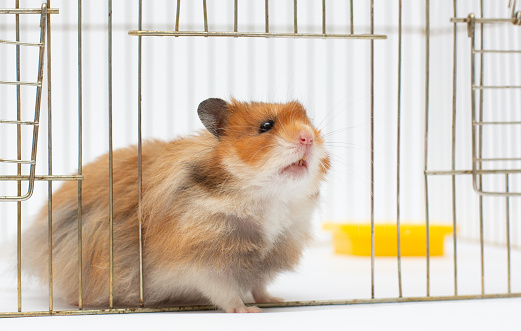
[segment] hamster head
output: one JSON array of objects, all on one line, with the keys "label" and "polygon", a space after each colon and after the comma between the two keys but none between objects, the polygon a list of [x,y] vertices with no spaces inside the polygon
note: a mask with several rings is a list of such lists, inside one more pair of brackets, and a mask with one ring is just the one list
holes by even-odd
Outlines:
[{"label": "hamster head", "polygon": [[298,102],[294,101],[283,104],[278,103],[244,102],[239,102],[233,99],[230,103],[220,99],[211,98],[204,101],[199,105],[198,112],[200,119],[208,130],[218,141],[215,154],[216,162],[224,166],[228,172],[232,174],[243,187],[251,187],[266,188],[270,191],[289,189],[294,192],[296,188],[301,188],[309,193],[309,189],[317,190],[320,183],[324,178],[330,166],[330,159],[324,147],[324,140],[319,130],[314,127],[308,117],[305,108]]}]

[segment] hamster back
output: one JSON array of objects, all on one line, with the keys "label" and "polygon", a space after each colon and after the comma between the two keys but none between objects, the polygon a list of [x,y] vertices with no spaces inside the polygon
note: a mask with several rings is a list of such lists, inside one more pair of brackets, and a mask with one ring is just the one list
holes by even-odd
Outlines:
[{"label": "hamster back", "polygon": [[[119,306],[135,306],[139,304],[139,218],[141,214],[143,245],[143,280],[145,305],[210,303],[228,312],[259,312],[257,307],[245,306],[244,302],[251,294],[256,303],[282,301],[269,295],[265,287],[281,272],[291,270],[297,265],[303,249],[310,239],[310,220],[319,198],[319,187],[329,168],[329,157],[324,148],[322,135],[310,122],[302,105],[297,102],[282,104],[207,99],[199,105],[198,114],[207,130],[168,142],[156,140],[144,142],[142,149],[142,203],[139,209],[137,146],[113,151],[113,235],[114,305]],[[82,240],[83,302],[85,307],[107,307],[109,302],[109,191],[108,154],[83,167],[82,202]],[[77,184],[67,181],[52,195],[54,290],[71,304],[78,304],[79,289],[78,272],[78,233]],[[34,223],[24,234],[25,269],[47,281],[47,210],[45,206]]]}]

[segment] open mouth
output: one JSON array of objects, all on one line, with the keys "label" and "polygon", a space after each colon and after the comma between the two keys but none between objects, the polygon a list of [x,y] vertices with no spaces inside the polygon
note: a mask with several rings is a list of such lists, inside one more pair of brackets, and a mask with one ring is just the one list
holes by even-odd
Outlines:
[{"label": "open mouth", "polygon": [[305,155],[302,158],[295,162],[294,162],[282,169],[281,174],[286,174],[290,175],[297,176],[304,174],[307,170],[308,166]]},{"label": "open mouth", "polygon": [[307,161],[306,163],[305,158],[303,158],[291,164],[290,167],[292,166],[305,167],[307,166]]}]

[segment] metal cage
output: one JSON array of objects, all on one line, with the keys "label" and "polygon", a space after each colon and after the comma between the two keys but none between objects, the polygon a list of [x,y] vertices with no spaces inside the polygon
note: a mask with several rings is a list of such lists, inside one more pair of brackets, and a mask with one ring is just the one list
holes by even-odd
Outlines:
[{"label": "metal cage", "polygon": [[[521,23],[521,12],[517,11],[515,1],[511,5],[511,17],[485,18],[483,0],[473,2],[482,10],[479,15],[457,13],[457,0],[443,2],[454,9],[445,22],[452,22],[453,55],[452,60],[452,80],[444,83],[453,86],[452,95],[451,123],[442,123],[451,127],[450,169],[441,169],[431,166],[430,152],[437,142],[430,137],[433,119],[438,115],[431,108],[431,100],[437,97],[431,86],[431,8],[430,0],[425,0],[422,24],[424,72],[417,74],[423,78],[423,87],[416,86],[416,94],[424,93],[423,126],[423,158],[423,183],[415,183],[422,188],[425,196],[423,207],[426,227],[425,296],[405,296],[402,289],[403,279],[400,232],[404,211],[402,183],[407,176],[403,172],[402,93],[402,75],[405,71],[402,64],[403,18],[403,0],[393,1],[398,13],[391,28],[380,27],[375,21],[375,11],[381,11],[374,0],[365,1],[363,5],[369,15],[367,27],[356,27],[357,14],[353,0],[346,1],[348,19],[339,27],[330,28],[327,18],[328,0],[318,1],[320,9],[319,30],[315,31],[302,27],[299,12],[301,1],[293,0],[288,25],[289,31],[282,32],[274,28],[270,20],[273,3],[268,0],[260,1],[264,11],[262,15],[264,24],[258,29],[240,30],[240,2],[233,0],[232,29],[211,28],[209,12],[213,9],[203,0],[197,16],[200,28],[181,29],[180,22],[183,16],[180,0],[176,2],[175,27],[172,31],[156,28],[144,29],[143,24],[147,2],[138,0],[137,25],[125,26],[130,39],[137,40],[136,69],[136,94],[128,93],[125,97],[135,99],[137,107],[138,187],[141,198],[141,156],[143,109],[143,88],[149,82],[143,79],[143,56],[145,39],[153,37],[205,38],[209,40],[216,37],[243,38],[333,39],[348,40],[356,39],[368,44],[370,57],[367,73],[370,95],[366,111],[368,126],[368,181],[369,219],[371,226],[371,292],[369,298],[298,301],[258,305],[262,307],[281,307],[319,305],[344,305],[348,304],[521,297],[521,292],[511,291],[511,251],[516,248],[511,242],[512,204],[521,194],[518,177],[521,173],[520,158],[515,147],[503,155],[486,156],[487,141],[494,146],[494,135],[485,128],[506,126],[513,129],[507,132],[510,140],[517,138],[521,118],[496,118],[499,112],[486,108],[487,90],[514,93],[518,107],[520,86],[516,81],[489,86],[484,80],[487,74],[486,66],[501,60],[487,62],[486,57],[491,54],[515,56],[521,54],[517,49],[484,49],[485,26],[491,24],[518,30]],[[78,252],[72,252],[78,259],[78,280],[82,283],[82,188],[84,93],[84,60],[85,54],[83,12],[85,5],[81,0],[77,1],[76,16],[69,19],[78,44],[70,44],[77,57],[71,60],[77,64],[76,102],[77,106],[77,155],[73,158],[77,165],[77,173],[73,175],[57,175],[53,170],[53,131],[61,128],[52,125],[52,93],[59,93],[51,88],[51,16],[61,13],[48,2],[39,9],[20,9],[18,0],[14,9],[0,9],[0,18],[6,15],[16,15],[16,25],[6,25],[6,30],[17,35],[14,41],[0,40],[0,44],[14,44],[16,48],[16,69],[20,71],[20,48],[34,46],[39,48],[37,83],[26,83],[18,75],[16,81],[0,81],[0,84],[17,84],[16,96],[20,99],[20,85],[37,86],[34,119],[29,121],[22,119],[19,101],[17,119],[0,119],[0,127],[14,125],[18,128],[17,139],[1,143],[14,145],[18,152],[16,160],[0,159],[0,163],[13,162],[18,165],[16,173],[0,173],[0,181],[17,183],[17,195],[0,194],[0,209],[9,201],[17,201],[17,281],[18,311],[0,312],[0,317],[124,313],[214,309],[210,306],[149,308],[144,301],[142,247],[140,247],[140,308],[113,308],[113,261],[107,261],[110,265],[110,307],[106,309],[87,309],[83,307],[81,285],[78,293],[79,308],[70,310],[54,310],[52,252],[49,256],[49,310],[27,311],[22,307],[22,268],[21,253],[22,201],[31,197],[35,181],[47,181],[48,207],[52,211],[53,181],[78,181]],[[397,226],[398,255],[396,260],[397,272],[397,296],[381,298],[375,295],[375,256],[374,251],[375,197],[380,197],[375,185],[378,170],[375,166],[375,81],[381,73],[375,69],[375,43],[389,42],[388,34],[374,32],[379,29],[396,35],[396,66],[391,67],[397,73],[392,92],[396,99],[395,129],[396,148],[393,152],[396,158],[395,176],[393,180],[395,216],[393,221]],[[472,176],[473,189],[478,195],[479,234],[473,238],[479,242],[481,269],[481,294],[461,294],[458,290],[458,233],[453,231],[453,273],[454,287],[452,295],[431,295],[431,274],[430,239],[429,226],[433,210],[432,183],[436,178],[451,178],[449,190],[451,223],[455,230],[459,225],[457,209],[457,178]],[[113,119],[113,64],[113,2],[107,0],[106,26],[101,29],[107,41],[106,74],[103,78],[107,83],[106,125],[108,129],[110,216],[113,208],[112,185]],[[489,242],[505,246],[508,256],[507,293],[485,293],[484,248]],[[488,196],[504,199],[505,237],[486,241],[483,205]],[[36,175],[36,168],[39,120],[42,90],[47,83],[48,171],[47,175]],[[457,112],[467,112],[471,119],[470,127],[471,151],[470,169],[459,169],[456,161],[458,150],[456,138],[460,137],[456,123]],[[28,26],[20,26],[19,17],[26,14],[40,14],[40,41],[36,43],[20,41],[20,31]],[[470,105],[459,110],[456,103],[458,69],[467,65],[471,73],[468,87]],[[466,24],[471,49],[467,63],[458,63],[458,41],[462,24]],[[20,132],[22,126],[30,126],[33,130],[30,160],[22,160],[22,140]],[[107,234],[113,242],[113,218],[107,219]],[[49,212],[49,247],[52,247],[52,212]],[[46,49],[47,81],[44,81],[44,49]],[[22,164],[31,165],[27,176],[22,170]],[[28,183],[27,194],[22,192],[23,183]],[[517,63],[510,71],[520,69]],[[492,176],[489,183],[483,178]]]}]

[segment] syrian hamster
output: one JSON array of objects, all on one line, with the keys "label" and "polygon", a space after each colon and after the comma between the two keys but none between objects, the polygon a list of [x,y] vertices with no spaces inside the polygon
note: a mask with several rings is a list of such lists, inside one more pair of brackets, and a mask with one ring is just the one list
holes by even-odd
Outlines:
[{"label": "syrian hamster", "polygon": [[[206,130],[170,141],[153,140],[144,142],[142,148],[142,203],[139,209],[138,184],[138,155],[136,146],[113,151],[113,297],[115,306],[137,306],[140,300],[139,241],[139,218],[142,225],[144,302],[147,307],[174,303],[185,304],[194,302],[212,304],[227,312],[259,312],[260,308],[245,305],[244,300],[251,294],[256,303],[283,301],[267,293],[266,286],[281,272],[294,269],[311,237],[310,218],[319,201],[319,188],[330,166],[330,161],[320,132],[311,123],[303,106],[299,102],[280,103],[243,102],[210,98],[200,103],[197,112]],[[85,307],[107,307],[109,302],[109,158],[106,154],[83,167],[82,200],[82,298]],[[79,293],[78,266],[78,190],[76,182],[65,182],[53,195],[52,215],[53,223],[53,263],[55,292],[71,304],[77,305]],[[25,233],[27,269],[46,282],[48,275],[47,206]]]}]

